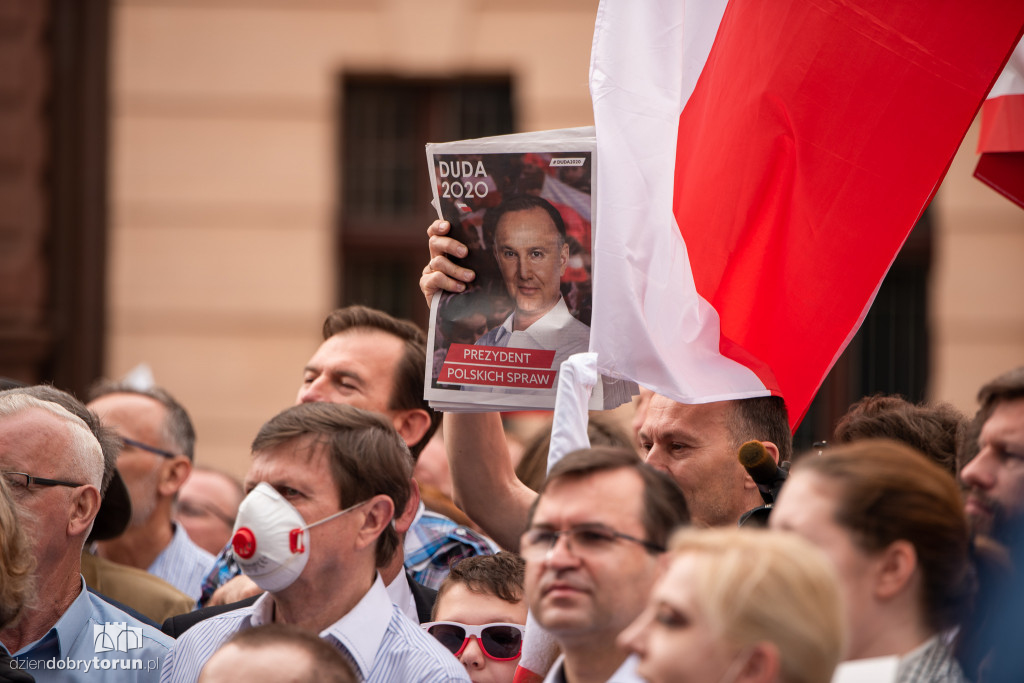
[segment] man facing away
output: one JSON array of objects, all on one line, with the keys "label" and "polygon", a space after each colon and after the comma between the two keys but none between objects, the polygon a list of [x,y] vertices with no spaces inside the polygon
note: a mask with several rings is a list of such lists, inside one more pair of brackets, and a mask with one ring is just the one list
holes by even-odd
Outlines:
[{"label": "man facing away", "polygon": [[316,633],[338,649],[353,663],[364,681],[468,681],[459,662],[392,603],[378,569],[388,563],[400,541],[392,523],[396,510],[404,510],[409,497],[412,462],[408,449],[388,421],[373,413],[344,405],[309,403],[291,407],[264,424],[254,441],[252,462],[244,483],[248,494],[239,510],[234,549],[245,571],[266,593],[252,605],[214,616],[192,627],[178,640],[165,662],[161,681],[194,681],[211,654],[235,632],[268,623],[288,623]]},{"label": "man facing away", "polygon": [[32,541],[36,600],[27,606],[20,620],[0,630],[0,643],[24,669],[43,680],[57,676],[62,680],[98,681],[111,680],[153,681],[172,640],[87,591],[80,571],[82,550],[100,506],[101,492],[113,476],[113,462],[106,467],[99,442],[83,421],[58,404],[13,390],[0,393],[0,470],[10,489],[18,510],[18,521]]}]

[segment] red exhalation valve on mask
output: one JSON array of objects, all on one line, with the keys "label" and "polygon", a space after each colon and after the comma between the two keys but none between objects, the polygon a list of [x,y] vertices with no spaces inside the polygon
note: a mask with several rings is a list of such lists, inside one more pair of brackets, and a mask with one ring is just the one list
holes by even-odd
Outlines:
[{"label": "red exhalation valve on mask", "polygon": [[303,542],[303,537],[304,529],[300,529],[292,529],[289,534],[289,539],[290,551],[294,554],[300,554],[305,552],[305,546]]},{"label": "red exhalation valve on mask", "polygon": [[256,538],[252,531],[246,527],[241,527],[235,534],[232,539],[232,547],[235,554],[242,559],[250,559],[255,554],[256,548]]}]

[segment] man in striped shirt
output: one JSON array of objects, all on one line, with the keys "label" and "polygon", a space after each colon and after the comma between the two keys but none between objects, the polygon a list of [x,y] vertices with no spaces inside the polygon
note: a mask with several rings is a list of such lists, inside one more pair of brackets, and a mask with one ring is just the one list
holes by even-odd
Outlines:
[{"label": "man in striped shirt", "polygon": [[245,483],[248,495],[240,508],[235,546],[244,568],[260,586],[269,590],[251,606],[214,616],[192,627],[179,639],[165,660],[161,681],[195,681],[212,653],[235,632],[268,623],[288,623],[318,634],[348,658],[364,681],[469,681],[459,661],[392,603],[378,571],[398,548],[399,538],[392,524],[396,510],[403,510],[410,496],[411,455],[388,419],[347,405],[308,403],[289,408],[263,425],[253,444],[253,459]]}]

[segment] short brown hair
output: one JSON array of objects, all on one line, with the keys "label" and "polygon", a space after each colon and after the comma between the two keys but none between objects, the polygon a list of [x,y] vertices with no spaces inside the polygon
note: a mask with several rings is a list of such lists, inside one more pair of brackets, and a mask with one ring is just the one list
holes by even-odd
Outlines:
[{"label": "short brown hair", "polygon": [[938,631],[952,627],[965,606],[972,587],[968,556],[968,528],[958,484],[948,472],[918,451],[904,444],[884,439],[870,439],[828,449],[818,456],[801,459],[794,467],[796,472],[813,472],[837,484],[839,491],[836,503],[835,522],[850,530],[855,541],[866,552],[879,552],[898,540],[906,540],[914,546],[922,576],[923,594],[923,612],[931,627]]},{"label": "short brown hair", "polygon": [[733,411],[727,424],[734,444],[737,449],[744,443],[752,440],[767,441],[776,445],[779,451],[779,461],[783,462],[792,460],[792,435],[788,418],[788,413],[784,399],[777,396],[767,396],[732,400]]},{"label": "short brown hair", "polygon": [[664,548],[673,530],[681,525],[688,524],[690,520],[687,504],[681,490],[672,478],[641,461],[633,449],[602,446],[572,452],[566,455],[550,469],[547,479],[541,488],[529,511],[529,523],[531,523],[539,502],[552,483],[560,479],[580,479],[597,473],[622,469],[635,471],[640,477],[644,485],[643,522],[648,542]]},{"label": "short brown hair", "polygon": [[[551,423],[549,422],[544,430],[535,435],[524,449],[524,453],[515,469],[516,477],[534,491],[539,491],[547,475],[547,458],[550,447],[551,435]],[[588,439],[592,446],[616,446],[626,448],[633,448],[633,441],[625,431],[613,420],[600,412],[595,411],[590,413],[587,429]]]},{"label": "short brown hair", "polygon": [[453,564],[448,575],[439,588],[432,611],[431,620],[435,619],[443,597],[454,585],[463,585],[471,592],[486,595],[491,595],[513,604],[518,604],[524,596],[525,561],[517,554],[503,551],[496,554],[467,557]]},{"label": "short brown hair", "polygon": [[922,452],[952,474],[956,474],[956,455],[958,438],[964,427],[964,415],[949,404],[911,403],[900,396],[876,394],[859,400],[852,405],[836,426],[834,437],[837,442],[846,443],[869,438],[887,438],[904,443]]},{"label": "short brown hair", "polygon": [[999,404],[1017,400],[1024,399],[1024,365],[1002,374],[984,385],[978,392],[979,409],[963,431],[958,445],[957,460],[958,472],[978,454],[978,440],[982,426],[991,416]]},{"label": "short brown hair", "polygon": [[[312,661],[310,670],[297,672],[308,676],[315,676],[315,680],[325,683],[356,683],[358,679],[352,666],[345,658],[340,651],[321,638],[296,626],[282,623],[272,623],[239,631],[223,644],[254,650],[270,646],[281,646],[292,647],[302,651],[309,655]],[[286,665],[290,667],[296,663],[289,661]]]},{"label": "short brown hair", "polygon": [[[308,438],[311,444],[323,447],[342,505],[348,507],[382,493],[393,500],[396,516],[404,509],[411,495],[412,459],[405,444],[389,422],[381,415],[344,404],[322,403],[305,403],[288,408],[264,424],[252,443],[252,453],[268,450],[292,441]],[[397,531],[389,523],[376,542],[376,566],[385,566],[401,548]]]},{"label": "short brown hair", "polygon": [[396,318],[384,312],[363,306],[355,305],[333,310],[327,317],[323,326],[324,341],[343,332],[355,329],[377,330],[393,335],[404,342],[404,352],[401,360],[395,368],[395,378],[389,400],[389,410],[425,410],[430,417],[430,426],[420,441],[409,447],[415,461],[434,433],[442,420],[442,414],[432,410],[424,397],[424,382],[426,363],[426,338],[421,329],[410,321]]}]

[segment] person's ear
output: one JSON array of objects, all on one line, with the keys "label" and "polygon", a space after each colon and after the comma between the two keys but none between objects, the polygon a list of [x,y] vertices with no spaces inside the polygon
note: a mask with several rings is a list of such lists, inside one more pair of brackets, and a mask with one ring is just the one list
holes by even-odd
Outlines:
[{"label": "person's ear", "polygon": [[[780,463],[780,452],[778,446],[772,442],[768,441],[761,441],[762,444],[768,452],[770,456],[777,465]],[[744,482],[744,488],[750,490],[757,489],[757,486],[749,475],[747,475]]]},{"label": "person's ear", "polygon": [[746,657],[735,680],[738,683],[772,683],[778,680],[781,666],[781,657],[777,646],[773,643],[766,641],[762,641],[748,648]]},{"label": "person's ear", "polygon": [[875,594],[879,599],[886,600],[891,599],[903,592],[912,579],[918,564],[915,548],[911,542],[902,539],[893,542],[881,552],[877,560],[875,583]]},{"label": "person's ear", "polygon": [[419,443],[426,435],[431,425],[431,416],[425,409],[409,409],[403,410],[390,411],[393,425],[395,429],[409,447]]},{"label": "person's ear", "polygon": [[74,489],[70,503],[71,507],[67,527],[68,536],[86,535],[98,513],[101,502],[101,497],[98,489],[92,485],[85,485]]},{"label": "person's ear", "polygon": [[360,509],[363,521],[358,531],[355,543],[356,549],[362,549],[375,545],[378,538],[386,527],[391,523],[395,511],[393,501],[387,495],[379,494],[369,499]]},{"label": "person's ear", "polygon": [[564,275],[567,268],[570,252],[569,244],[563,241],[560,250],[560,275]]},{"label": "person's ear", "polygon": [[409,499],[404,510],[397,513],[395,519],[395,529],[401,535],[406,533],[410,527],[418,511],[421,498],[418,482],[414,479],[410,479],[411,489]]},{"label": "person's ear", "polygon": [[173,458],[168,459],[162,467],[160,479],[157,486],[159,494],[164,497],[173,497],[183,485],[191,473],[192,467],[192,463],[187,456],[182,455],[178,455]]}]

